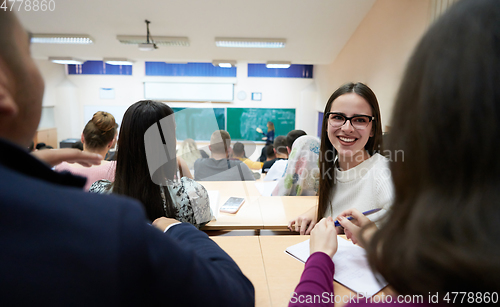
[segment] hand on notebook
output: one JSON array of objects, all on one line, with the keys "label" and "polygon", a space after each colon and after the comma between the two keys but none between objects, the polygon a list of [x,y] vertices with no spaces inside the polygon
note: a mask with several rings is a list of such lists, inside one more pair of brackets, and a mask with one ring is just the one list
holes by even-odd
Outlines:
[{"label": "hand on notebook", "polygon": [[300,235],[308,235],[312,232],[311,231],[316,224],[316,219],[317,209],[316,205],[309,210],[303,214],[294,219],[289,222],[288,227],[290,231],[300,232]]},{"label": "hand on notebook", "polygon": [[324,218],[316,224],[311,232],[310,243],[310,254],[317,252],[323,252],[327,254],[331,257],[333,257],[337,250],[338,245],[337,238],[337,232],[332,217]]},{"label": "hand on notebook", "polygon": [[[359,239],[360,229],[370,224],[374,225],[364,232],[364,239],[369,240],[376,229],[375,224],[365,216],[357,209],[349,209],[342,212],[337,218],[338,221],[344,229],[344,232],[347,238],[351,240],[355,244],[362,245]],[[346,218],[350,216],[354,217],[351,221]]]}]

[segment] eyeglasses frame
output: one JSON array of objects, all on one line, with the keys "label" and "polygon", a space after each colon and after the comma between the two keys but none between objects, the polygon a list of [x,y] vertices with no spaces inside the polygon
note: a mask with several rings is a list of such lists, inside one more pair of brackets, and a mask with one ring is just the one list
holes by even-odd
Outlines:
[{"label": "eyeglasses frame", "polygon": [[[350,117],[348,117],[341,113],[337,112],[328,112],[325,114],[325,118],[328,122],[329,121],[329,117],[332,113],[333,114],[339,115],[345,118],[345,120],[343,124],[337,127],[339,128],[346,124],[347,121],[349,121],[352,127],[358,130],[362,130],[366,128],[369,124],[370,122],[375,121],[375,117],[374,116],[362,115],[357,115]],[[363,117],[368,118],[369,122],[368,122],[367,126],[361,129],[355,128],[352,122],[352,119],[357,117]]]}]

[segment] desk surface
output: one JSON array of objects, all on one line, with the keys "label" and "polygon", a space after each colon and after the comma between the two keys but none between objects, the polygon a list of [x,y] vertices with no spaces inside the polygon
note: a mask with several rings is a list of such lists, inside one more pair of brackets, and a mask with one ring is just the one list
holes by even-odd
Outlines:
[{"label": "desk surface", "polygon": [[241,197],[245,198],[245,202],[239,211],[235,214],[231,214],[219,212],[216,221],[209,222],[202,230],[225,230],[248,229],[264,229],[283,230],[287,229],[288,222],[292,219],[308,210],[313,206],[317,205],[318,196],[286,196],[282,197],[272,196],[261,196],[256,187],[254,182],[242,181],[231,181],[227,182],[219,181],[203,181],[199,182],[209,191],[219,191],[218,208],[230,197]]},{"label": "desk surface", "polygon": [[[264,306],[287,306],[291,295],[298,283],[304,268],[304,264],[284,252],[287,247],[307,240],[310,236],[254,236],[250,237],[240,236],[225,236],[223,237],[210,237],[217,243],[232,257],[239,266],[243,273],[248,277],[255,287],[256,295],[256,302],[255,306],[259,307]],[[335,295],[348,296],[353,292],[337,282],[333,282],[334,286]],[[383,293],[387,295],[390,291],[386,288],[376,295]],[[335,306],[343,306],[343,303]]]}]

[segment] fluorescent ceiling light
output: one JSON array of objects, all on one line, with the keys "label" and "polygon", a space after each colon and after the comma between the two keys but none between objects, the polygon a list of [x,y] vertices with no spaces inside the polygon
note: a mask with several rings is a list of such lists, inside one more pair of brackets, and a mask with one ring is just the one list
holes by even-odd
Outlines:
[{"label": "fluorescent ceiling light", "polygon": [[[154,43],[158,46],[188,46],[190,45],[188,37],[172,37],[158,36],[154,36]],[[116,38],[123,44],[133,44],[138,45],[147,43],[147,37],[145,36],[118,35]]]},{"label": "fluorescent ceiling light", "polygon": [[49,61],[52,61],[53,63],[62,64],[73,64],[80,65],[84,63],[84,61],[82,60],[70,57],[49,57]]},{"label": "fluorescent ceiling light", "polygon": [[271,61],[266,63],[266,68],[281,68],[285,69],[290,67],[291,66],[291,62],[287,61]]},{"label": "fluorescent ceiling light", "polygon": [[125,58],[104,58],[103,60],[106,64],[115,65],[132,65],[134,62]]},{"label": "fluorescent ceiling light", "polygon": [[249,48],[285,48],[286,39],[261,38],[232,38],[216,37],[215,42],[217,47],[226,47]]},{"label": "fluorescent ceiling light", "polygon": [[91,44],[95,41],[88,35],[82,35],[60,34],[33,34],[31,38],[31,43],[59,44]]},{"label": "fluorescent ceiling light", "polygon": [[215,66],[218,66],[222,68],[228,68],[235,67],[236,65],[236,61],[232,60],[215,60],[211,63]]}]

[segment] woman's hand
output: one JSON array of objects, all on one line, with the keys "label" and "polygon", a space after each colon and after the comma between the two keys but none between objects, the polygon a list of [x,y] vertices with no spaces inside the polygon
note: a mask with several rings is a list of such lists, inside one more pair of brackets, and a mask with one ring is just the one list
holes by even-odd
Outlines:
[{"label": "woman's hand", "polygon": [[317,216],[317,206],[313,207],[303,214],[294,219],[289,222],[288,227],[290,231],[300,232],[300,235],[308,235],[312,232],[311,231],[316,224]]},{"label": "woman's hand", "polygon": [[256,128],[256,131],[259,133],[263,133],[263,130],[260,128]]},{"label": "woman's hand", "polygon": [[323,252],[327,254],[332,258],[336,252],[338,247],[337,234],[334,223],[332,217],[327,217],[318,222],[314,228],[311,233],[310,242],[310,254],[317,252]]},{"label": "woman's hand", "polygon": [[[355,244],[360,243],[360,229],[371,224],[372,226],[364,232],[364,238],[367,242],[376,230],[377,228],[374,223],[365,216],[357,209],[349,209],[342,212],[337,218],[339,222],[344,229],[344,232],[347,238],[351,240]],[[346,218],[350,216],[354,217],[351,221]]]},{"label": "woman's hand", "polygon": [[30,153],[35,157],[51,166],[55,166],[63,162],[74,163],[78,163],[85,167],[89,167],[93,165],[99,165],[103,159],[101,155],[93,153],[82,151],[78,149],[68,148],[62,149],[47,149],[35,151]]}]

